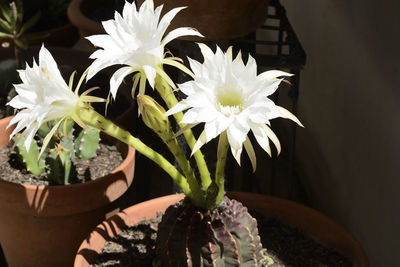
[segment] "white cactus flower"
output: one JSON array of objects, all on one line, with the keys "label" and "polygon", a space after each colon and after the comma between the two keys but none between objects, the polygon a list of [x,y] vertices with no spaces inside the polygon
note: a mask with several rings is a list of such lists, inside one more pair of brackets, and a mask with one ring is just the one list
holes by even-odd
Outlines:
[{"label": "white cactus flower", "polygon": [[[105,100],[95,97],[87,96],[87,94],[95,88],[88,90],[79,97],[78,94],[78,89],[84,78],[82,77],[74,93],[71,88],[74,74],[71,76],[70,85],[67,85],[62,76],[54,59],[49,51],[42,45],[39,54],[39,63],[33,62],[32,67],[28,66],[23,70],[18,70],[22,83],[14,85],[17,94],[8,104],[19,111],[10,122],[8,127],[14,124],[17,124],[10,136],[10,139],[17,133],[25,128],[24,133],[26,138],[24,144],[28,151],[35,134],[43,123],[53,120],[59,120],[58,126],[65,118],[73,118],[79,125],[84,126],[77,113],[77,108],[84,102],[99,102]],[[56,127],[51,132],[53,135]]]},{"label": "white cactus flower", "polygon": [[194,79],[179,85],[179,88],[187,97],[165,113],[167,116],[187,109],[181,122],[189,125],[183,131],[200,123],[205,123],[204,129],[193,148],[192,154],[203,145],[219,135],[225,131],[234,157],[239,164],[243,143],[255,169],[255,153],[247,135],[251,129],[260,146],[271,156],[269,138],[274,143],[279,153],[280,149],[279,140],[270,128],[270,120],[279,117],[288,118],[302,126],[299,120],[290,112],[274,103],[268,96],[274,93],[283,79],[277,78],[283,76],[291,76],[291,74],[281,71],[268,71],[257,75],[257,66],[255,60],[250,55],[246,65],[244,65],[240,52],[233,61],[231,48],[224,54],[218,46],[215,55],[210,48],[203,44],[199,44],[204,60],[202,64],[189,58],[191,68],[195,75]]},{"label": "white cactus flower", "polygon": [[179,59],[172,57],[168,58],[164,58],[164,46],[172,40],[184,35],[203,36],[195,29],[183,27],[173,30],[165,35],[168,26],[177,13],[185,7],[175,8],[166,13],[160,20],[162,5],[154,9],[154,5],[153,0],[146,0],[137,12],[135,3],[125,3],[122,13],[122,15],[115,11],[114,19],[101,22],[107,34],[100,34],[87,37],[90,42],[97,47],[101,48],[93,53],[90,58],[95,59],[91,65],[86,79],[92,78],[96,73],[105,68],[116,64],[125,65],[116,71],[110,79],[110,92],[115,99],[118,89],[124,78],[131,73],[137,72],[133,79],[133,93],[140,80],[140,94],[144,94],[146,78],[153,89],[157,73],[165,79],[173,86],[173,82],[165,73],[162,68],[162,64],[168,64],[179,68],[185,71],[189,71],[179,62]]}]

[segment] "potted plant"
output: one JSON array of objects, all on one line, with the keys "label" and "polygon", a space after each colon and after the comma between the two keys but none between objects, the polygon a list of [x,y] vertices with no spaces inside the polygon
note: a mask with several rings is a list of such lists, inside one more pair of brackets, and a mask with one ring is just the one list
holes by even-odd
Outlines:
[{"label": "potted plant", "polygon": [[[243,203],[248,209],[268,217],[272,216],[285,224],[295,226],[308,236],[313,238],[319,243],[328,248],[333,248],[352,262],[353,266],[369,266],[368,260],[363,249],[357,240],[344,228],[326,216],[314,210],[291,201],[259,194],[240,192],[227,192],[228,196]],[[75,260],[74,267],[80,267],[89,266],[94,263],[107,262],[104,258],[102,262],[100,256],[105,247],[106,243],[116,239],[121,232],[128,228],[138,224],[138,227],[145,227],[141,222],[145,217],[148,221],[152,218],[156,217],[160,211],[165,211],[169,206],[181,200],[182,196],[176,194],[157,198],[134,205],[126,209],[98,225],[86,240],[84,240],[79,249]],[[118,251],[108,251],[110,254],[110,261],[124,258],[123,257],[113,256],[124,252]],[[131,258],[135,256],[126,256],[126,258]],[[114,241],[114,244],[120,242]],[[142,245],[147,242],[141,242]]]},{"label": "potted plant", "polygon": [[79,35],[75,27],[69,23],[66,14],[69,0],[51,0],[31,1],[17,0],[13,1],[7,0],[0,0],[1,11],[0,20],[0,31],[8,35],[3,37],[0,33],[0,38],[5,38],[2,42],[4,46],[8,42],[14,45],[16,38],[18,41],[17,46],[22,47],[29,45],[40,45],[44,40],[48,45],[55,46],[59,46],[70,47],[74,45],[78,39]]},{"label": "potted plant", "polygon": [[[75,28],[70,25],[65,25],[66,9],[67,3],[63,0],[57,0],[43,1],[35,2],[33,6],[31,1],[25,1],[18,0],[14,1],[0,0],[0,72],[2,77],[0,83],[0,118],[13,113],[10,107],[5,111],[5,103],[15,96],[15,92],[12,88],[12,83],[17,82],[17,74],[15,69],[21,69],[26,58],[26,54],[30,54],[32,46],[40,44],[45,40],[48,45],[67,46],[71,46],[76,43],[78,36]],[[60,26],[56,28],[49,28],[49,25],[53,26]]]},{"label": "potted plant", "polygon": [[[45,123],[36,129],[43,133],[33,140],[33,135],[19,135],[15,141],[14,145],[29,171],[39,176],[45,175],[50,184],[62,184],[54,185],[17,184],[0,179],[0,242],[9,266],[71,266],[76,251],[81,241],[93,227],[103,220],[119,211],[117,201],[126,191],[132,182],[134,169],[134,149],[114,140],[110,140],[117,148],[125,160],[111,173],[92,181],[80,184],[70,184],[76,176],[76,170],[70,159],[75,156],[86,159],[96,156],[99,139],[98,131],[87,127],[79,132],[73,128],[71,121],[63,117],[64,124],[51,122],[53,114],[63,110],[64,104],[59,98],[64,94],[74,95],[64,81],[59,70],[53,71],[57,66],[49,51],[42,47],[39,54],[39,63],[34,62],[32,66],[19,71],[22,83],[15,85],[17,92],[24,92],[30,96],[26,99],[19,94],[10,101],[9,105],[22,110],[14,117],[8,117],[0,121],[0,147],[8,146],[10,137],[17,134],[18,128],[6,127],[8,124],[12,125],[17,121],[29,119],[32,113],[20,106],[23,101],[29,101],[33,99],[40,101],[38,114],[47,115]],[[78,101],[100,101],[99,97],[82,95]],[[46,104],[57,102],[56,108],[47,113]],[[44,85],[49,90],[44,94],[36,94]],[[40,152],[37,144],[38,140],[43,145]],[[70,86],[74,85],[71,75]],[[77,86],[82,83],[83,77]]]},{"label": "potted plant", "polygon": [[[175,159],[179,170],[160,153],[155,151],[130,133],[122,129],[93,109],[85,100],[91,100],[87,93],[76,95],[66,94],[54,103],[45,103],[48,112],[57,110],[57,115],[52,118],[61,122],[64,118],[71,118],[84,127],[91,126],[133,147],[140,153],[159,165],[181,189],[184,199],[177,201],[178,197],[168,197],[154,202],[163,202],[162,210],[168,206],[158,227],[156,247],[158,264],[162,266],[196,266],[207,265],[222,266],[226,264],[254,266],[268,265],[271,259],[267,257],[260,241],[256,221],[242,204],[229,198],[225,193],[225,164],[230,151],[239,165],[243,146],[255,170],[256,159],[251,139],[247,136],[251,130],[256,141],[268,154],[272,153],[270,140],[279,154],[281,147],[278,139],[269,126],[271,119],[281,117],[290,119],[302,126],[299,120],[287,110],[274,104],[268,97],[275,91],[283,80],[292,74],[275,70],[257,74],[257,65],[251,55],[245,65],[240,53],[234,57],[231,47],[225,52],[217,47],[215,52],[204,44],[198,43],[204,62],[189,59],[190,69],[182,64],[182,60],[164,52],[164,46],[177,37],[202,35],[192,28],[180,27],[165,34],[174,16],[184,8],[174,8],[161,17],[162,6],[154,7],[153,0],[146,0],[137,11],[136,4],[126,2],[121,14],[115,13],[114,19],[103,22],[106,33],[87,37],[92,44],[99,48],[90,57],[95,60],[88,68],[87,81],[99,71],[113,65],[119,66],[110,79],[110,94],[115,98],[124,79],[129,75],[132,80],[132,94],[137,100],[141,118],[146,125],[159,136]],[[42,116],[35,115],[42,105],[27,99],[25,93],[20,91],[19,108],[30,114],[29,120],[15,120],[19,129],[26,127],[25,134],[33,134],[36,130],[32,125],[44,121]],[[190,75],[194,79],[179,85],[179,90],[187,97],[179,102],[175,96],[176,86],[164,69],[165,65],[173,66]],[[218,137],[217,161],[214,165],[207,164],[201,149],[204,145]],[[132,222],[154,214],[157,209],[149,206],[152,202],[142,203],[138,211],[132,214],[135,218],[126,220]],[[147,84],[162,97],[165,107],[147,94]],[[187,156],[177,139],[182,134],[191,152],[191,158]],[[196,139],[191,128],[205,122],[204,129]],[[173,116],[180,129],[176,133],[172,130]],[[77,253],[83,255],[97,252],[85,250]],[[241,199],[253,207],[257,206],[246,200],[245,194]],[[210,173],[210,166],[215,166],[214,174]],[[280,212],[272,209],[270,214],[275,215]],[[62,102],[62,110],[57,109]],[[113,225],[106,223],[114,231]]]}]

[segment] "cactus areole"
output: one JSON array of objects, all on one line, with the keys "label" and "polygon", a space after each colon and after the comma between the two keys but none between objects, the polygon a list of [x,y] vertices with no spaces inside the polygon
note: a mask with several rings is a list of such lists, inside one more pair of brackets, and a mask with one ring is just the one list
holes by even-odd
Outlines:
[{"label": "cactus areole", "polygon": [[257,227],[257,221],[248,213],[247,208],[240,203],[225,196],[220,204],[215,208],[211,210],[205,210],[194,206],[188,198],[186,198],[169,207],[166,211],[158,228],[156,247],[157,256],[162,266],[267,266],[271,260],[265,255],[265,251],[262,247]]}]

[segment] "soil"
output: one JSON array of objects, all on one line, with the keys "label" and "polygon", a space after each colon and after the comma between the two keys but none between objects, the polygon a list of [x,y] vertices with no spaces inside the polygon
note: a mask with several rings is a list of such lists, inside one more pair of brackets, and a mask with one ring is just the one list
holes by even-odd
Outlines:
[{"label": "soil", "polygon": [[[74,159],[73,162],[75,164],[78,174],[78,178],[77,183],[93,180],[104,176],[119,166],[123,161],[121,155],[115,147],[101,143],[97,152],[97,156],[90,160],[83,161],[85,160]],[[0,166],[0,173],[7,173],[7,175],[1,175],[0,179],[11,182],[34,185],[48,185],[48,181],[46,181],[45,177],[38,177],[33,175],[22,169],[18,169],[15,165],[10,163],[9,157],[10,147],[5,147],[0,150],[0,162],[2,163]]]},{"label": "soil", "polygon": [[[276,267],[292,266],[311,267],[349,267],[353,265],[349,260],[334,250],[323,246],[308,237],[300,229],[286,225],[273,218],[262,216],[251,212],[258,222],[260,235],[263,244],[267,251],[267,256],[273,259],[274,263],[267,266]],[[158,224],[161,221],[162,213],[159,213],[156,217],[150,220],[144,220],[135,225],[124,230],[116,237],[112,240],[107,242],[96,262],[92,267],[104,267],[117,266],[126,267],[130,266],[147,267],[151,267],[155,258],[155,243]]]}]

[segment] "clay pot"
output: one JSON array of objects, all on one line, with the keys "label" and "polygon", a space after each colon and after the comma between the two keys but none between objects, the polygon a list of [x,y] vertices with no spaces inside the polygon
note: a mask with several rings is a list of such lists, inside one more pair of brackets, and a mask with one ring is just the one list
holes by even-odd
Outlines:
[{"label": "clay pot", "polygon": [[[201,41],[216,41],[227,40],[246,35],[253,32],[263,24],[267,17],[269,0],[201,0],[188,0],[184,1],[180,0],[154,0],[155,7],[164,4],[162,15],[176,7],[188,6],[187,8],[179,12],[171,23],[169,30],[181,27],[191,27],[195,28],[204,35],[204,38],[190,37],[180,37],[184,40]],[[145,0],[138,0],[138,7]]]},{"label": "clay pot", "polygon": [[[184,37],[180,39],[198,41],[212,41],[227,40],[246,35],[254,31],[264,23],[267,17],[269,0],[220,0],[216,1],[212,0],[188,0],[184,1],[180,0],[154,0],[155,7],[164,4],[162,14],[176,7],[187,6],[187,8],[178,13],[172,22],[169,31],[178,27],[193,27],[200,31],[206,38]],[[72,24],[79,28],[81,36],[104,33],[101,23],[88,18],[86,14],[93,10],[95,6],[103,5],[111,9],[113,8],[113,1],[108,0],[95,1],[97,0],[72,0],[69,6],[67,14]],[[140,6],[145,0],[137,0],[137,6]]]},{"label": "clay pot", "polygon": [[[0,242],[9,266],[72,266],[77,249],[82,241],[97,224],[115,214],[119,211],[117,201],[132,183],[134,171],[135,155],[135,149],[119,143],[115,143],[125,159],[121,165],[108,175],[87,183],[62,186],[38,186],[17,184],[0,180]],[[12,117],[0,120],[0,147],[7,145],[9,132],[4,129]]]},{"label": "clay pot", "polygon": [[[100,22],[91,19],[86,15],[92,11],[98,6],[103,6],[112,10],[115,8],[114,6],[115,0],[72,0],[68,7],[67,14],[68,18],[73,25],[77,27],[81,36],[84,37],[89,36],[95,34],[100,34],[105,33],[104,29]],[[112,11],[113,15],[114,11]]]},{"label": "clay pot", "polygon": [[[368,259],[360,244],[347,230],[324,215],[312,209],[290,201],[268,196],[258,194],[239,192],[229,192],[228,196],[241,202],[250,209],[267,216],[273,216],[286,224],[295,226],[302,230],[308,235],[325,246],[334,248],[350,259],[355,267],[369,267]],[[84,240],[79,249],[75,261],[75,267],[85,267],[90,265],[104,247],[104,243],[120,233],[122,229],[135,224],[144,219],[155,217],[158,211],[163,211],[170,205],[182,199],[180,195],[170,195],[141,203],[130,207],[97,226],[95,230]]]}]

